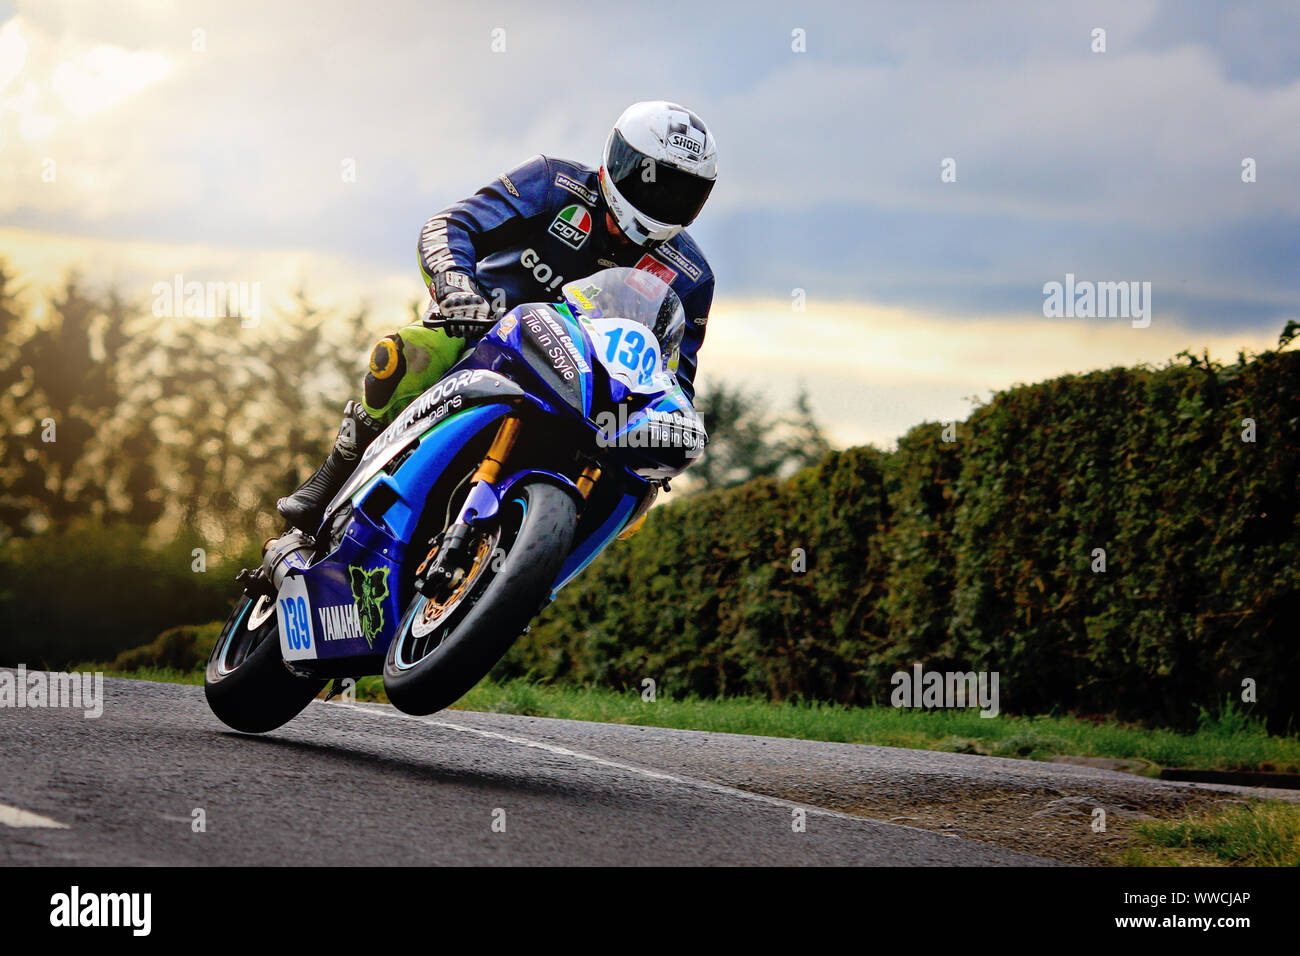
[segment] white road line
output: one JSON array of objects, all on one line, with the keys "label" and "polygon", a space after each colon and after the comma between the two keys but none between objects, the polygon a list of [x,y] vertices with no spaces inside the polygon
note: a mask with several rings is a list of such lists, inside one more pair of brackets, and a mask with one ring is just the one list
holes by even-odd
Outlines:
[{"label": "white road line", "polygon": [[799,809],[811,815],[852,822],[859,825],[866,823],[917,831],[932,836],[958,837],[936,832],[800,803],[693,778],[684,777],[583,752],[533,739],[467,726],[433,718],[408,715],[395,710],[381,709],[359,704],[343,704],[335,702],[329,706],[342,706],[355,711],[375,716],[403,719],[462,733],[466,733],[528,747],[669,783],[706,790],[719,795],[755,802],[787,810]]},{"label": "white road line", "polygon": [[0,824],[18,828],[70,829],[69,825],[54,820],[16,807],[0,804]]}]

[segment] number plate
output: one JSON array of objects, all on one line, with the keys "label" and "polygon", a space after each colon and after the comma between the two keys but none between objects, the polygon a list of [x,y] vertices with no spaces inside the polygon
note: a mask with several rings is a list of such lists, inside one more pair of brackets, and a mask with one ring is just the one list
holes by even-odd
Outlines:
[{"label": "number plate", "polygon": [[612,376],[634,392],[649,393],[666,390],[671,387],[671,380],[664,375],[659,344],[651,331],[637,323],[621,319],[599,319],[590,321],[590,328],[594,330],[593,339],[596,357]]},{"label": "number plate", "polygon": [[311,619],[310,601],[305,582],[301,575],[291,574],[280,589],[277,602],[277,611],[280,645],[283,658],[287,661],[318,658],[317,647]]}]

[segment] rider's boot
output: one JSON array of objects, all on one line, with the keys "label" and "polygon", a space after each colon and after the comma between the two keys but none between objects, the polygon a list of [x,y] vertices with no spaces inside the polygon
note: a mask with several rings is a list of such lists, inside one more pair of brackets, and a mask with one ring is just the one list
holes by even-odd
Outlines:
[{"label": "rider's boot", "polygon": [[322,465],[291,495],[279,499],[276,508],[290,525],[310,533],[316,531],[324,516],[325,508],[353,473],[362,454],[384,427],[367,413],[360,402],[349,401],[333,449]]}]

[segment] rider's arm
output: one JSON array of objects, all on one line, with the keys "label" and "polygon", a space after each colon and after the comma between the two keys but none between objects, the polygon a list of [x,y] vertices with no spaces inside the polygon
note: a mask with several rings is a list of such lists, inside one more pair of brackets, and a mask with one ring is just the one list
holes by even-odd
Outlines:
[{"label": "rider's arm", "polygon": [[494,180],[473,195],[434,215],[422,229],[419,242],[419,256],[426,283],[432,287],[437,276],[450,270],[458,271],[474,279],[478,262],[495,252],[505,249],[535,226],[533,221],[544,217],[550,171],[549,161],[543,156],[538,155]]},{"label": "rider's arm", "polygon": [[714,291],[714,281],[712,276],[687,293],[682,300],[683,309],[686,316],[686,326],[682,341],[677,376],[682,388],[693,402],[695,394],[694,382],[698,363],[697,354],[704,339],[705,329]]}]

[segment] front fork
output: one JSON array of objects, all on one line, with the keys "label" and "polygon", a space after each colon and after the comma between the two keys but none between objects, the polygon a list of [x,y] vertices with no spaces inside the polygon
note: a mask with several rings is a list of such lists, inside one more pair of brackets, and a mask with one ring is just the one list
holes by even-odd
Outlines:
[{"label": "front fork", "polygon": [[[474,550],[468,546],[477,520],[495,515],[498,507],[495,486],[516,443],[521,425],[518,416],[508,415],[501,423],[486,454],[472,475],[470,488],[455,521],[441,538],[436,548],[430,551],[416,571],[415,590],[427,596],[455,589],[473,564]],[[574,483],[585,500],[601,474],[601,468],[593,462],[587,464]]]}]

